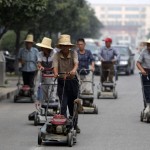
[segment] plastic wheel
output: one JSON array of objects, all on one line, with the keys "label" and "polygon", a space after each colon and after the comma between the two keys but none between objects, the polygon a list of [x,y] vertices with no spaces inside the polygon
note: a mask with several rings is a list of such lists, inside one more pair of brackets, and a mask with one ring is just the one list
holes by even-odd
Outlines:
[{"label": "plastic wheel", "polygon": [[36,127],[39,123],[39,118],[37,114],[37,112],[34,116],[34,124]]},{"label": "plastic wheel", "polygon": [[73,145],[73,133],[69,132],[67,136],[68,144],[69,147],[72,147]]},{"label": "plastic wheel", "polygon": [[118,97],[118,95],[116,91],[113,95],[114,95],[114,99],[117,99]]},{"label": "plastic wheel", "polygon": [[35,96],[33,95],[32,94],[30,99],[31,103],[34,103]]},{"label": "plastic wheel", "polygon": [[148,114],[146,117],[146,122],[149,123],[150,123],[150,116]]},{"label": "plastic wheel", "polygon": [[42,143],[42,134],[40,130],[39,129],[38,136],[38,145],[41,145]]},{"label": "plastic wheel", "polygon": [[74,143],[78,142],[76,140],[77,133],[76,130],[73,130],[73,143]]},{"label": "plastic wheel", "polygon": [[98,114],[98,109],[99,108],[95,107],[94,112],[96,114]]},{"label": "plastic wheel", "polygon": [[101,94],[100,93],[99,91],[97,94],[97,99],[99,99]]},{"label": "plastic wheel", "polygon": [[140,119],[141,122],[143,122],[143,112],[141,112]]},{"label": "plastic wheel", "polygon": [[16,103],[18,99],[18,96],[16,94],[14,97],[14,103]]},{"label": "plastic wheel", "polygon": [[150,118],[147,118],[146,121],[148,123],[150,123]]}]

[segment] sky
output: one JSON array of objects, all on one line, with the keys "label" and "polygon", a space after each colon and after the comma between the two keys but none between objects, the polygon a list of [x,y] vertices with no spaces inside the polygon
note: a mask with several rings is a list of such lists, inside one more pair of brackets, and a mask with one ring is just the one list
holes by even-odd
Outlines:
[{"label": "sky", "polygon": [[150,0],[85,0],[88,2],[92,4],[111,4],[109,3],[114,4],[150,4]]}]

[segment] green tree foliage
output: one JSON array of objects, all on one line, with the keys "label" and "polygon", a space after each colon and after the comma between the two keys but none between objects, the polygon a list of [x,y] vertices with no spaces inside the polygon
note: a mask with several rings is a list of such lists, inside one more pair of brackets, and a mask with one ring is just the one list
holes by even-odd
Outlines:
[{"label": "green tree foliage", "polygon": [[3,35],[3,37],[1,39],[0,49],[2,50],[6,50],[11,51],[9,50],[14,49],[16,36],[14,31],[10,30],[12,31],[9,31]]},{"label": "green tree foliage", "polygon": [[11,29],[12,31],[13,29],[16,34],[16,44],[15,46],[17,50],[19,46],[20,36],[20,32],[21,30],[25,30],[28,32],[32,32],[35,36],[35,41],[37,41],[45,36],[51,37],[53,39],[57,39],[58,33],[66,33],[71,35],[73,40],[75,40],[80,37],[92,37],[97,38],[100,34],[100,29],[102,25],[94,15],[94,12],[90,7],[85,0],[0,0],[0,38],[1,38],[3,34],[7,31]]},{"label": "green tree foliage", "polygon": [[19,48],[20,32],[20,31],[24,29],[28,30],[28,27],[30,23],[31,22],[36,18],[38,13],[42,11],[42,10],[46,8],[46,0],[2,0],[0,3],[0,28],[2,29],[0,34],[0,38],[1,38],[3,34],[10,30],[10,29],[15,31],[16,35],[16,43],[15,46],[17,50]]},{"label": "green tree foliage", "polygon": [[[7,50],[12,54],[14,54],[14,51],[13,50],[15,49],[16,35],[14,31],[12,30],[10,30],[8,31],[4,34],[0,40],[0,50]],[[21,31],[20,42],[21,44],[22,42],[23,41],[25,36],[26,36],[27,32],[25,31]]]},{"label": "green tree foliage", "polygon": [[37,36],[42,35],[46,35],[52,37],[52,35],[56,35],[60,32],[61,33],[66,33],[70,34],[74,38],[72,39],[77,39],[79,37],[92,37],[97,38],[100,34],[100,29],[102,25],[95,16],[94,12],[86,2],[85,0],[58,0],[52,1],[54,0],[48,0],[47,3],[47,7],[44,12],[40,13],[38,20],[36,21],[41,23],[36,25],[36,26],[37,27],[32,30]]}]

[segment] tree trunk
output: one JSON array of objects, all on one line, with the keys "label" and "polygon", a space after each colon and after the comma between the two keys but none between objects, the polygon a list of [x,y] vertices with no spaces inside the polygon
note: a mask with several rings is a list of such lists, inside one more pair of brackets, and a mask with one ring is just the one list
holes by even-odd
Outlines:
[{"label": "tree trunk", "polygon": [[15,56],[16,60],[15,58],[15,65],[14,63],[15,67],[15,73],[18,74],[18,59],[17,58],[20,46],[20,33],[21,33],[19,29],[17,30],[15,30],[16,36],[15,49]]},{"label": "tree trunk", "polygon": [[0,30],[0,40],[2,37],[8,30],[7,28],[1,29],[0,27],[1,32]]}]

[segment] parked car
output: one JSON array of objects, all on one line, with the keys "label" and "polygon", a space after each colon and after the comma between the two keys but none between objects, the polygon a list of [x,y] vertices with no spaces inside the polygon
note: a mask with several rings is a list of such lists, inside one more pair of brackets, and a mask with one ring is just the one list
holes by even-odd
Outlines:
[{"label": "parked car", "polygon": [[135,55],[132,51],[130,47],[125,45],[114,45],[116,46],[112,46],[116,49],[117,49],[120,54],[120,58],[118,62],[117,67],[118,73],[124,72],[126,75],[134,74],[135,66],[135,60],[134,55]]},{"label": "parked car", "polygon": [[6,67],[6,72],[10,72],[11,73],[15,71],[15,57],[11,55],[8,51],[3,51],[4,57],[5,55]]},{"label": "parked car", "polygon": [[100,47],[99,47],[94,43],[90,42],[86,42],[86,44],[85,49],[90,50],[94,57],[95,63],[95,70],[94,74],[96,75],[100,75],[101,62],[99,58],[99,55]]}]

